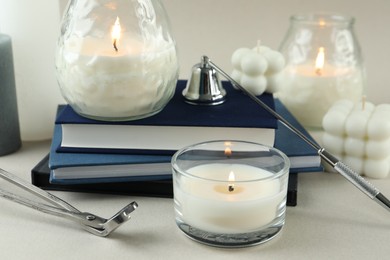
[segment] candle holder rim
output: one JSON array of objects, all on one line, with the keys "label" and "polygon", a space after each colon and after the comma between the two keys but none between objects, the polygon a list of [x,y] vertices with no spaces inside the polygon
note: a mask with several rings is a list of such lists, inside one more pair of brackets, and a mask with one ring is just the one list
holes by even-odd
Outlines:
[{"label": "candle holder rim", "polygon": [[327,12],[319,12],[317,13],[301,13],[295,14],[290,17],[290,20],[293,22],[305,23],[310,25],[314,25],[318,26],[321,21],[327,22],[325,24],[321,24],[321,26],[333,26],[336,24],[342,24],[351,25],[355,23],[355,17],[348,15],[339,13]]},{"label": "candle holder rim", "polygon": [[195,147],[201,147],[201,146],[213,143],[224,143],[228,142],[233,143],[243,143],[256,146],[260,146],[275,152],[283,158],[284,164],[283,168],[274,174],[268,177],[264,177],[256,178],[248,180],[235,180],[235,183],[248,183],[260,181],[267,181],[277,179],[284,174],[289,172],[290,165],[290,161],[286,154],[285,154],[277,148],[259,143],[247,141],[239,140],[211,140],[213,141],[208,141],[197,143],[190,145],[184,147],[180,149],[172,156],[171,163],[172,168],[176,171],[181,173],[182,175],[196,179],[216,182],[217,183],[226,183],[230,181],[226,180],[220,180],[211,178],[207,178],[194,175],[182,169],[178,166],[176,162],[178,157],[185,152],[190,150]]}]

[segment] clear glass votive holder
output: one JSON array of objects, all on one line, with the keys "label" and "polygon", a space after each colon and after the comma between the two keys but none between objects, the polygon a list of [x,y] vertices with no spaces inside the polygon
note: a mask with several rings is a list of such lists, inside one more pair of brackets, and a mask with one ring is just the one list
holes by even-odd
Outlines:
[{"label": "clear glass votive holder", "polygon": [[176,152],[172,159],[174,198],[175,215],[177,226],[189,237],[197,241],[208,245],[220,247],[244,247],[260,244],[268,241],[275,237],[281,230],[285,222],[285,217],[288,181],[290,163],[288,157],[280,151],[274,148],[255,143],[240,141],[225,141],[221,140],[201,143],[186,147]]}]

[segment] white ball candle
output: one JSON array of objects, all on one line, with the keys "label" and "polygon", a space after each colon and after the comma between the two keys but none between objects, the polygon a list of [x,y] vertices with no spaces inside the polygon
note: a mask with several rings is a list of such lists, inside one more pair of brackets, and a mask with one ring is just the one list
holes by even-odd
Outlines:
[{"label": "white ball candle", "polygon": [[231,59],[231,62],[234,68],[238,70],[241,70],[241,60],[244,55],[251,52],[251,50],[247,48],[240,48],[233,52]]},{"label": "white ball candle", "polygon": [[242,86],[245,86],[245,89],[251,93],[257,96],[263,94],[267,87],[267,80],[265,76],[264,75],[254,76],[249,76],[245,74],[241,76],[240,84],[241,82]]},{"label": "white ball candle", "polygon": [[279,72],[285,67],[285,60],[282,54],[279,52],[272,50],[268,50],[270,51],[264,51],[263,55],[268,62],[268,67],[267,74],[271,74]]},{"label": "white ball candle", "polygon": [[390,172],[390,118],[388,117],[390,110],[389,106],[385,104],[376,106],[369,102],[357,103],[353,105],[351,101],[340,100],[333,105],[326,114],[323,119],[323,125],[325,132],[323,136],[323,143],[324,147],[338,157],[342,159],[356,171],[369,177],[376,178],[385,178]]},{"label": "white ball candle", "polygon": [[331,133],[325,132],[323,135],[322,139],[324,144],[326,144],[326,147],[328,151],[334,154],[341,155],[343,154],[344,150],[344,136],[342,135],[336,135]]},{"label": "white ball candle", "polygon": [[237,49],[232,55],[231,61],[234,69],[230,76],[248,91],[255,95],[260,95],[265,92],[274,93],[278,91],[282,84],[283,80],[281,73],[285,65],[285,61],[282,54],[265,46],[259,45],[252,49],[244,48]]},{"label": "white ball candle", "polygon": [[241,60],[241,68],[243,72],[244,73],[251,76],[256,76],[260,74],[264,74],[268,67],[268,61],[262,55],[255,53],[251,54],[253,55],[244,55]]}]

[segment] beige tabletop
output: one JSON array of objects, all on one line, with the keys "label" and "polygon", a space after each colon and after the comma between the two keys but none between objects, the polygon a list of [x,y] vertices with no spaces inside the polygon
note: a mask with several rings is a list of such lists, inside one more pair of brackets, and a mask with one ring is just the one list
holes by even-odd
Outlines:
[{"label": "beige tabletop", "polygon": [[[53,193],[67,201],[82,211],[88,211],[107,218],[134,199],[140,206],[132,215],[132,219],[106,238],[94,236],[80,229],[78,225],[67,220],[35,211],[4,199],[0,198],[0,253],[1,259],[214,259],[388,259],[390,251],[390,213],[368,198],[338,174],[332,173],[304,173],[299,175],[298,206],[287,208],[286,224],[280,235],[270,242],[253,247],[237,249],[223,249],[206,246],[188,239],[176,226],[174,219],[173,203],[172,199],[135,197],[53,191]],[[30,171],[49,150],[49,141],[41,142],[25,142],[19,151],[10,155],[0,157],[0,167],[15,174],[24,179],[30,181]],[[379,180],[369,180],[386,195],[390,197],[390,178]],[[0,187],[14,192],[18,191],[0,179]]]}]

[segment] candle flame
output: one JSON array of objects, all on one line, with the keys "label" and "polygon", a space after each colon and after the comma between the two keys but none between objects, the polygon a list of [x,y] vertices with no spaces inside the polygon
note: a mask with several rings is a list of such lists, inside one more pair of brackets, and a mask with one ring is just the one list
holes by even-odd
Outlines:
[{"label": "candle flame", "polygon": [[319,19],[319,25],[320,27],[324,27],[326,24],[326,22],[325,21],[321,19],[320,21]]},{"label": "candle flame", "polygon": [[228,178],[229,182],[228,189],[229,192],[233,192],[235,188],[234,189],[235,176],[233,171],[231,171]]},{"label": "candle flame", "polygon": [[232,151],[230,147],[226,147],[224,153],[227,157],[230,157],[232,155]]},{"label": "candle flame", "polygon": [[224,154],[228,157],[230,157],[232,155],[232,151],[230,147],[232,145],[231,142],[227,141],[224,143],[225,147]]},{"label": "candle flame", "polygon": [[324,47],[320,47],[318,52],[315,64],[316,74],[320,76],[322,75],[322,71],[324,67],[325,55],[324,51]]},{"label": "candle flame", "polygon": [[113,46],[116,52],[118,51],[118,44],[121,34],[121,28],[119,20],[119,17],[117,17],[115,22],[112,28],[112,30],[111,35],[113,43]]}]

